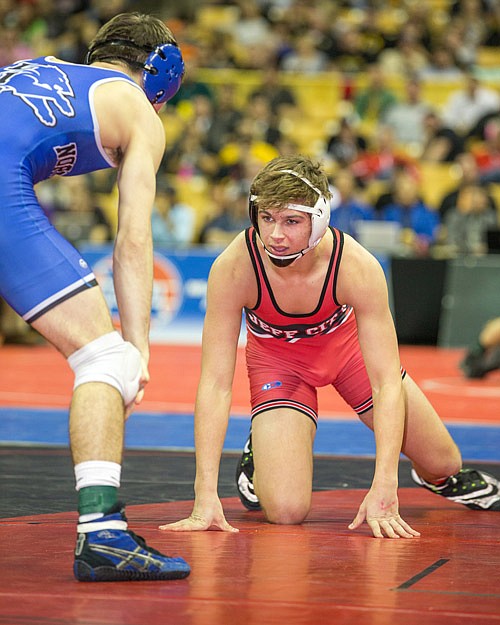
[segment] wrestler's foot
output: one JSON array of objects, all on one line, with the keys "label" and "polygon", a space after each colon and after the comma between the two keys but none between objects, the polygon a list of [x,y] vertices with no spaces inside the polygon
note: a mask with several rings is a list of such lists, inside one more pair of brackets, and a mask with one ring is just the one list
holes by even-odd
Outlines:
[{"label": "wrestler's foot", "polygon": [[174,558],[166,556],[147,545],[144,539],[127,529],[127,521],[121,504],[117,504],[104,516],[96,520],[79,524],[74,564],[74,575],[78,581],[136,581],[169,580],[184,578],[190,574],[190,566],[181,558]]},{"label": "wrestler's foot", "polygon": [[411,473],[412,479],[419,485],[454,502],[462,504],[474,510],[479,510],[500,511],[500,482],[493,476],[485,472],[469,468],[464,468],[458,473],[449,477],[442,485],[435,485],[426,481],[418,475],[413,468]]},{"label": "wrestler's foot", "polygon": [[261,510],[260,502],[254,492],[253,481],[254,468],[251,433],[244,447],[243,453],[238,463],[236,473],[236,481],[239,498],[244,506],[249,510]]}]

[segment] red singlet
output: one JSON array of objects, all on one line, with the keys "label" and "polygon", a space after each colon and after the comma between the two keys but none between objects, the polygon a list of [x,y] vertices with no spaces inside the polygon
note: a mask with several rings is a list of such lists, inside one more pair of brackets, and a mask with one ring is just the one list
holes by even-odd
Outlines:
[{"label": "red singlet", "polygon": [[290,314],[280,309],[272,291],[257,244],[257,235],[254,228],[248,228],[245,233],[247,246],[255,272],[258,288],[258,298],[254,309],[245,308],[247,333],[246,359],[251,392],[252,418],[265,411],[278,408],[292,408],[303,413],[316,422],[318,417],[317,388],[331,383],[347,403],[360,415],[373,406],[371,387],[359,345],[354,310],[348,305],[338,303],[336,296],[336,285],[344,241],[342,232],[331,227],[334,246],[318,304],[309,314]]}]

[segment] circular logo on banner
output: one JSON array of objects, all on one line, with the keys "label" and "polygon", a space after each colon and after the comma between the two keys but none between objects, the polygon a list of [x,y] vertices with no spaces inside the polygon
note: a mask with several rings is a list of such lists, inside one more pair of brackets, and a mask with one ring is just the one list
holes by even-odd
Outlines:
[{"label": "circular logo on banner", "polygon": [[[182,303],[182,279],[175,265],[165,257],[154,254],[153,261],[153,290],[151,314],[151,330],[157,332],[169,324],[176,315]],[[120,328],[120,323],[116,298],[113,284],[112,255],[108,254],[94,263],[93,270],[95,275],[104,294],[106,301],[111,312],[114,325]],[[129,293],[132,298],[134,293]]]},{"label": "circular logo on banner", "polygon": [[153,286],[152,309],[152,326],[162,327],[169,324],[177,314],[182,303],[182,279],[175,265],[165,257],[155,254],[153,258]]}]

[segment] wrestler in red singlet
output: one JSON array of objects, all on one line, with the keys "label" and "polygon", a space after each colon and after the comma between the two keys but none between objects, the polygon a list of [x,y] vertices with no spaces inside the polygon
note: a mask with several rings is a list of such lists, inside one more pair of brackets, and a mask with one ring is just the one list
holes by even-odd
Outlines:
[{"label": "wrestler in red singlet", "polygon": [[[359,414],[369,410],[373,405],[371,388],[358,342],[355,315],[351,306],[338,302],[336,295],[336,281],[342,256],[343,242],[343,232],[330,227],[333,235],[332,253],[319,302],[311,303],[311,312],[306,314],[291,314],[280,309],[272,291],[257,244],[257,236],[254,227],[246,230],[246,242],[255,272],[258,286],[258,301],[253,309],[245,308],[247,331],[246,357],[251,392],[252,418],[267,410],[282,407],[293,408],[305,414],[316,422],[318,417],[317,392],[315,388],[332,384],[348,404]],[[288,347],[290,343],[294,344],[293,350]]]}]

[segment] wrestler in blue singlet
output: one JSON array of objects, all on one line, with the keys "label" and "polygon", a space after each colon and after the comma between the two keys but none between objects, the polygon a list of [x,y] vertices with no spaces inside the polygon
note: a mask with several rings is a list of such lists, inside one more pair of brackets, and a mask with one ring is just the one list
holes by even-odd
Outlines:
[{"label": "wrestler in blue singlet", "polygon": [[33,321],[52,307],[81,290],[94,286],[96,282],[94,274],[77,250],[56,231],[47,218],[36,197],[33,185],[54,175],[79,175],[113,166],[100,143],[99,130],[93,104],[95,87],[104,82],[122,80],[135,84],[129,77],[118,71],[60,62],[51,57],[20,61],[0,69],[0,109],[1,113],[0,148],[0,296],[29,323]]}]

